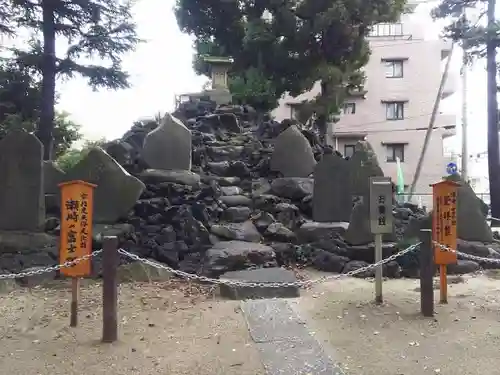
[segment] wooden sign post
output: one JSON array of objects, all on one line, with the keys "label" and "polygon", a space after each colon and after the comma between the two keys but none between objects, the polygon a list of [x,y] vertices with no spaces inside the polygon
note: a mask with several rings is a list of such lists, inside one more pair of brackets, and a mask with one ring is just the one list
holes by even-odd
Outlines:
[{"label": "wooden sign post", "polygon": [[[457,246],[457,188],[459,184],[455,182],[445,180],[438,183],[431,185],[433,189],[433,198],[434,202],[432,222],[432,240],[451,249],[456,250]],[[443,249],[438,245],[434,244],[434,261],[440,268],[440,303],[447,303],[447,279],[446,274],[448,264],[453,264],[457,262],[457,253]]]},{"label": "wooden sign post", "polygon": [[[93,190],[97,185],[78,180],[63,183],[58,186],[61,188],[61,209],[60,242],[60,263],[70,262],[81,257],[91,254],[92,248],[92,224],[93,202]],[[81,277],[91,274],[91,259],[86,259],[70,267],[61,268],[61,274],[72,278],[72,293],[70,327],[77,327],[78,317],[79,282]]]},{"label": "wooden sign post", "polygon": [[[393,215],[392,211],[393,199],[392,186],[391,179],[387,177],[370,177],[370,194],[369,198],[370,212],[370,225],[371,231],[374,235],[375,239],[375,263],[381,262],[383,258],[382,239],[383,234],[393,232]],[[376,303],[383,303],[382,290],[383,266],[379,265],[375,270],[375,299]]]}]

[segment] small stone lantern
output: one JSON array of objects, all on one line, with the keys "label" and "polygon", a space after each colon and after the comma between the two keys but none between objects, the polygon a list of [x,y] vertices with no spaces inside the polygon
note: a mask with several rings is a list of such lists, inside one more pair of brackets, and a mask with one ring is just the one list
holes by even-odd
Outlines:
[{"label": "small stone lantern", "polygon": [[214,100],[218,104],[230,104],[233,100],[228,88],[228,72],[233,62],[233,58],[223,57],[207,56],[202,59],[210,66],[212,85],[212,90],[206,90],[206,94],[210,96],[211,100]]}]

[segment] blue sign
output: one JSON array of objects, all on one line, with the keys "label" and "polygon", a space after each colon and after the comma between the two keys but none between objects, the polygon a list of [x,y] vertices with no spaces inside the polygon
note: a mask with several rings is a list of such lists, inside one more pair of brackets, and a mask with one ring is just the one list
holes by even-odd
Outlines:
[{"label": "blue sign", "polygon": [[446,169],[446,170],[449,175],[456,174],[457,172],[457,165],[455,163],[451,162],[447,164]]}]

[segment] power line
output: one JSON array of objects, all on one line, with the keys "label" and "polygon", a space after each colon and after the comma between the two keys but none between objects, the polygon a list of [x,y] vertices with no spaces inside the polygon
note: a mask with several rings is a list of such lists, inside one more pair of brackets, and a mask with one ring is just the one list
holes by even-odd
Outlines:
[{"label": "power line", "polygon": [[[350,125],[346,125],[346,127],[353,128],[359,128],[368,125],[383,123],[397,123],[398,121],[402,121],[412,119],[414,119],[426,116],[431,116],[431,113],[422,114],[414,116],[406,117],[401,120],[384,120],[368,122]],[[367,133],[372,133],[379,132],[377,133],[386,132],[402,131],[419,130],[425,130],[428,128],[426,127],[422,128],[406,128],[398,129],[376,130],[366,130]],[[352,133],[352,131],[340,131],[333,134]],[[445,129],[445,127],[436,127],[433,129],[441,128]]]},{"label": "power line", "polygon": [[[468,159],[475,159],[477,160],[487,156],[488,152],[486,151],[482,151],[482,152],[470,154],[468,155]],[[462,158],[462,154],[454,153],[453,153],[449,156],[454,157]]]}]

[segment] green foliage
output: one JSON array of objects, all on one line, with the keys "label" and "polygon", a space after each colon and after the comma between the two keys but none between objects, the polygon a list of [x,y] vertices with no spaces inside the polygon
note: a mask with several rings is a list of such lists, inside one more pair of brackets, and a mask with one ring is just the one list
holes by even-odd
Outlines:
[{"label": "green foliage", "polygon": [[8,116],[13,115],[19,116],[21,121],[32,121],[38,118],[39,112],[39,107],[41,95],[41,81],[36,79],[36,75],[26,67],[15,63],[14,60],[4,59],[0,61],[0,123],[4,122]]},{"label": "green foliage", "polygon": [[63,171],[67,172],[72,168],[93,148],[97,147],[101,147],[107,142],[104,138],[100,138],[102,139],[92,141],[88,140],[85,141],[83,147],[80,149],[70,149],[61,155],[56,159],[56,163]]},{"label": "green foliage", "polygon": [[[206,74],[206,67],[199,61],[203,53],[231,57],[235,60],[230,74],[237,83],[245,82],[251,69],[258,69],[261,78],[268,82],[264,90],[260,85],[254,93],[265,93],[276,102],[286,91],[295,96],[310,89],[319,79],[322,83],[322,91],[315,104],[319,117],[327,118],[329,114],[337,112],[343,96],[351,87],[360,84],[359,69],[367,63],[369,51],[365,38],[373,24],[395,20],[404,9],[404,0],[278,0],[209,1],[205,0],[177,0],[176,15],[181,30],[194,36],[196,52],[195,63],[197,72]],[[241,94],[241,88],[237,94],[248,99],[249,90]]]},{"label": "green foliage", "polygon": [[80,126],[72,121],[69,117],[70,115],[66,112],[56,112],[55,116],[54,125],[53,138],[54,136],[54,150],[53,154],[57,157],[61,155],[70,148],[73,143],[81,139]]},{"label": "green foliage", "polygon": [[[122,68],[122,55],[134,50],[139,40],[136,34],[136,26],[132,21],[131,9],[132,1],[100,0],[85,1],[75,0],[48,2],[35,2],[27,0],[17,0],[11,4],[10,14],[19,29],[25,29],[32,33],[32,38],[25,48],[11,50],[16,54],[18,60],[42,73],[44,69],[42,62],[46,52],[42,36],[50,37],[54,33],[54,38],[65,40],[68,44],[66,50],[52,61],[55,66],[56,74],[63,78],[73,78],[76,74],[84,77],[93,88],[105,88],[120,89],[129,87],[128,75]],[[100,64],[95,64],[91,59],[100,58]],[[43,19],[44,13],[49,15]]]},{"label": "green foliage", "polygon": [[[41,83],[37,76],[25,66],[19,65],[13,61],[7,59],[0,62],[0,139],[4,137],[11,130],[18,129],[32,133],[36,131],[40,113]],[[54,139],[53,146],[53,152],[56,157],[65,152],[73,143],[81,138],[80,130],[80,126],[69,119],[69,114],[64,112],[55,113],[53,135]]]},{"label": "green foliage", "polygon": [[256,68],[250,68],[239,75],[231,75],[229,78],[229,88],[232,94],[234,101],[240,104],[247,104],[259,111],[266,112],[276,108],[278,101],[277,102],[276,90],[271,81],[267,80],[266,78],[260,70]]},{"label": "green foliage", "polygon": [[[498,22],[488,27],[481,25],[481,21],[486,14],[487,0],[442,0],[439,5],[432,10],[431,15],[436,19],[445,19],[449,21],[448,25],[444,28],[443,32],[444,36],[460,44],[466,50],[469,63],[472,63],[475,59],[484,57],[486,53],[486,42],[488,38],[488,33],[491,33],[492,38],[498,39],[500,31],[500,26]],[[474,9],[476,13],[479,9],[479,14],[473,18],[474,20],[464,17],[465,11]]]},{"label": "green foliage", "polygon": [[[122,55],[132,51],[140,41],[136,34],[136,26],[132,21],[132,0],[92,0],[40,1],[22,0],[10,1],[2,0],[0,8],[0,23],[2,22],[1,11],[5,12],[9,25],[15,26],[15,31],[28,33],[32,37],[24,48],[11,48],[12,54],[18,64],[39,73],[42,77],[41,86],[40,113],[37,134],[45,147],[45,159],[51,158],[56,88],[56,78],[70,79],[77,75],[87,79],[89,85],[95,89],[102,88],[121,89],[129,87],[128,75],[122,68]],[[68,46],[61,54],[56,52],[56,39],[61,46]],[[94,62],[99,58],[99,63]]]},{"label": "green foliage", "polygon": [[[61,155],[69,149],[73,143],[81,138],[80,126],[69,119],[69,114],[64,112],[56,113],[54,124],[54,130],[53,134],[54,138],[53,147],[53,153],[56,157]],[[30,133],[34,133],[36,129],[36,119],[23,119],[21,115],[9,114],[0,125],[0,139],[1,139],[12,130],[22,130]]]},{"label": "green foliage", "polygon": [[14,34],[14,28],[12,24],[11,19],[9,15],[10,12],[9,5],[5,0],[1,0],[3,1],[0,1],[0,36],[2,36],[9,35],[9,36]]},{"label": "green foliage", "polygon": [[70,149],[62,155],[56,159],[56,163],[59,168],[66,172],[68,171],[76,165],[85,155],[87,151],[86,149],[85,151],[76,149]]},{"label": "green foliage", "polygon": [[224,51],[221,47],[214,43],[209,40],[197,39],[194,43],[196,53],[193,59],[193,68],[197,74],[206,76],[210,78],[211,77],[210,66],[205,60],[205,56],[224,56]]},{"label": "green foliage", "polygon": [[103,147],[107,142],[107,141],[103,136],[102,138],[95,140],[87,140],[85,141],[83,146],[82,149],[89,149],[99,147]]}]

